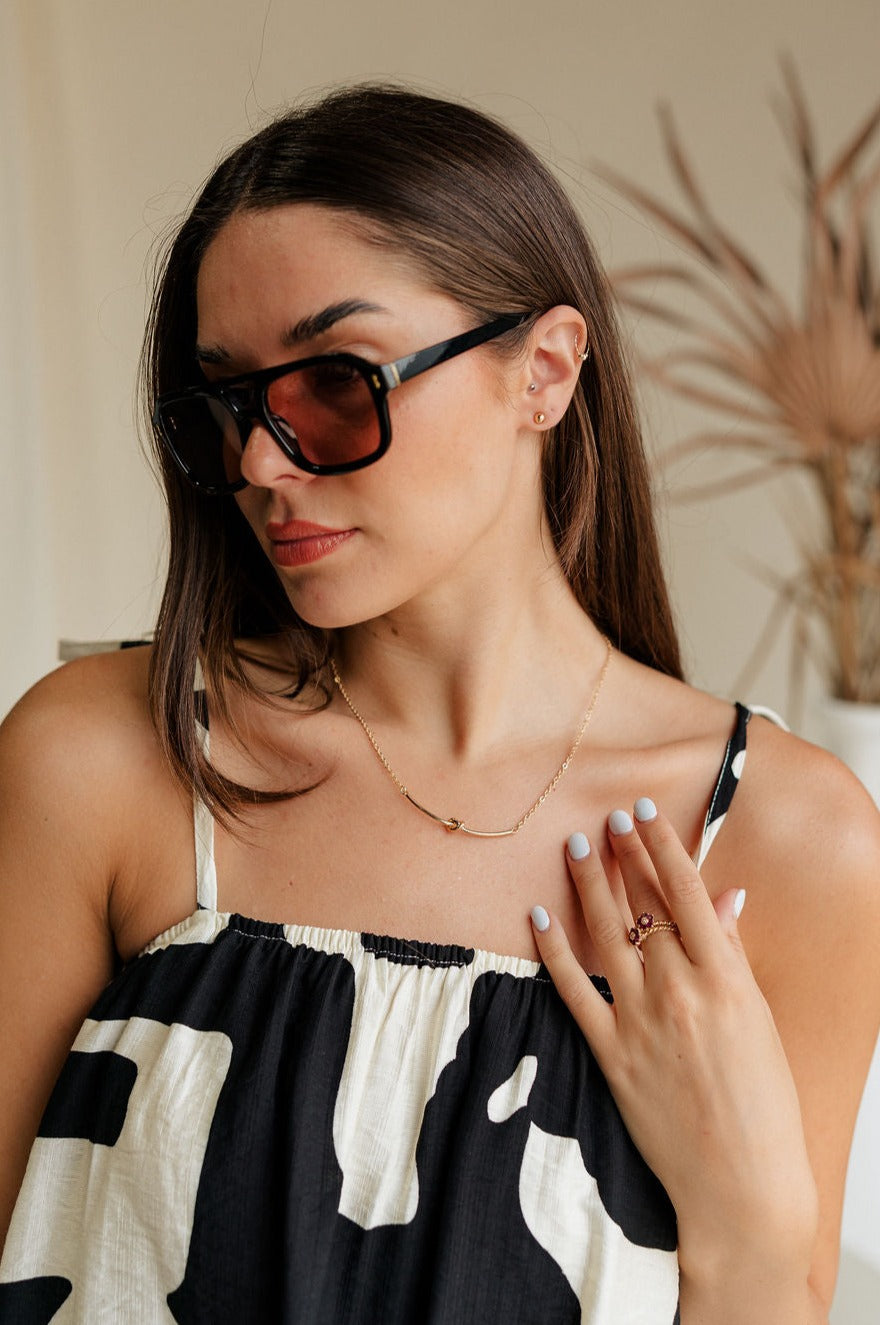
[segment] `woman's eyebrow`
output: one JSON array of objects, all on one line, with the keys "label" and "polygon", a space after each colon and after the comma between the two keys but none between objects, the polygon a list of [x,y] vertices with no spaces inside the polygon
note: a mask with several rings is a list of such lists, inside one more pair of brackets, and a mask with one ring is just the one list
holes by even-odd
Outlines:
[{"label": "woman's eyebrow", "polygon": [[316,314],[307,316],[301,319],[284,333],[282,340],[285,347],[292,348],[298,344],[318,337],[340,321],[356,314],[369,313],[388,313],[386,308],[367,301],[353,299],[343,301],[329,306]]},{"label": "woman's eyebrow", "polygon": [[227,350],[221,346],[196,345],[195,352],[195,356],[197,361],[203,364],[207,364],[224,365],[230,361],[231,356]]},{"label": "woman's eyebrow", "polygon": [[[388,309],[368,301],[351,299],[328,306],[316,314],[307,315],[291,326],[281,337],[281,343],[287,348],[291,348],[320,336],[340,321],[356,314],[371,313],[389,313]],[[233,358],[227,349],[220,345],[197,345],[195,353],[198,361],[204,364],[225,365]]]}]

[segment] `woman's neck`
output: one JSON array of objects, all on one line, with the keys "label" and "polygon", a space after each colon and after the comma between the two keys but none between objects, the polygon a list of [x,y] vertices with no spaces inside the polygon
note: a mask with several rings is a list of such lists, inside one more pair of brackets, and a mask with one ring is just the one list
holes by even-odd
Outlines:
[{"label": "woman's neck", "polygon": [[445,584],[384,616],[337,633],[336,660],[344,685],[366,720],[418,734],[422,749],[435,750],[438,758],[469,763],[502,745],[528,743],[537,735],[574,727],[585,710],[608,651],[604,640],[576,600],[557,562],[543,562],[527,573],[497,573],[474,584]]}]

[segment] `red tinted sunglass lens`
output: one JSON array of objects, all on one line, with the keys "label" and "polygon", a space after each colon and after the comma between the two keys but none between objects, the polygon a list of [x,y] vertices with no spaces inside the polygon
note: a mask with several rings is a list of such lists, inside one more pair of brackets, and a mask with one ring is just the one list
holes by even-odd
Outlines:
[{"label": "red tinted sunglass lens", "polygon": [[270,383],[266,393],[267,408],[277,428],[296,445],[306,460],[321,466],[339,466],[362,460],[380,451],[381,429],[376,403],[362,371],[348,360],[331,358],[288,373]]}]

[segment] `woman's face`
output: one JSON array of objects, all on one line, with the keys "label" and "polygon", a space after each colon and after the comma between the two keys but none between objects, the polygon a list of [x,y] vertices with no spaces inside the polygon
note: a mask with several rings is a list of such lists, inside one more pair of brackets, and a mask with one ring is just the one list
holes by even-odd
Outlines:
[{"label": "woman's face", "polygon": [[[505,553],[513,556],[523,518],[538,538],[541,505],[538,438],[522,427],[523,367],[480,346],[403,384],[387,397],[392,427],[391,448],[373,465],[347,474],[313,476],[296,467],[261,426],[252,430],[241,463],[248,484],[235,499],[277,572],[297,613],[312,625],[333,628],[373,619],[431,593],[465,592],[468,581],[478,589],[488,573],[503,570]],[[266,368],[302,357],[345,350],[378,364],[388,362],[469,329],[475,320],[451,299],[428,288],[388,251],[369,244],[339,213],[310,204],[298,204],[233,215],[207,248],[197,279],[198,345],[205,374],[214,379]],[[317,335],[308,324],[328,310],[352,303],[366,307],[336,320]]]}]

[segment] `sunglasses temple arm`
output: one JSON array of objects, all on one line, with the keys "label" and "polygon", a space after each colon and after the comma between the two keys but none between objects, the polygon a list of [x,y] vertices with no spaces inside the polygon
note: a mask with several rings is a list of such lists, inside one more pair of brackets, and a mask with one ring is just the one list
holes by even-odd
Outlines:
[{"label": "sunglasses temple arm", "polygon": [[500,335],[527,320],[530,314],[513,314],[503,316],[491,322],[380,367],[378,371],[387,389],[391,389],[439,364],[457,356]]}]

